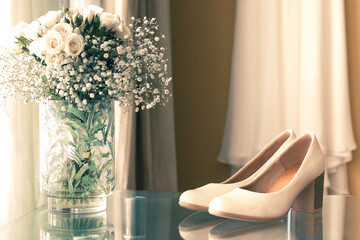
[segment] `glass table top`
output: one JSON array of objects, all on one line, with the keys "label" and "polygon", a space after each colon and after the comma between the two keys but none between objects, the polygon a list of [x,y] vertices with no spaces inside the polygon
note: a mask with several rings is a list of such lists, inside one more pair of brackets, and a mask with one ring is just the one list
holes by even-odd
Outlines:
[{"label": "glass table top", "polygon": [[136,239],[162,240],[191,239],[195,240],[210,239],[346,239],[360,239],[360,198],[349,196],[325,196],[323,212],[309,213],[290,211],[286,219],[279,221],[260,223],[249,222],[219,218],[204,212],[198,212],[183,208],[178,205],[179,193],[136,191],[115,191],[113,195],[109,197],[107,211],[93,214],[70,214],[49,212],[45,205],[0,229],[0,240],[24,239],[28,240],[43,239]]}]

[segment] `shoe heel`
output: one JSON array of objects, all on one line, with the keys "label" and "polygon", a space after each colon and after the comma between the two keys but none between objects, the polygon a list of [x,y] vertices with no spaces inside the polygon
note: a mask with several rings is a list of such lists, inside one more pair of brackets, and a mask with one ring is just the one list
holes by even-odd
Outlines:
[{"label": "shoe heel", "polygon": [[295,200],[292,205],[293,210],[297,211],[312,212],[321,211],[323,202],[323,195],[324,177],[324,173],[323,173],[319,176],[312,182],[299,194]]}]

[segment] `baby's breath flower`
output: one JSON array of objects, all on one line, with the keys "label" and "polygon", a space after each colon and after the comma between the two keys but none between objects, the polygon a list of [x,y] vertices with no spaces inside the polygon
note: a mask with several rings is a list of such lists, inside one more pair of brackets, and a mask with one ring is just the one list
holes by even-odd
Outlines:
[{"label": "baby's breath flower", "polygon": [[[126,108],[132,105],[136,106],[135,111],[153,108],[159,103],[164,104],[172,94],[167,88],[171,79],[167,76],[167,61],[164,57],[165,48],[158,42],[166,36],[158,34],[158,26],[155,18],[146,18],[140,19],[132,18],[132,22],[122,29],[123,33],[115,32],[108,35],[100,35],[101,31],[87,31],[82,24],[74,30],[70,24],[66,25],[63,19],[53,23],[58,27],[52,29],[48,29],[37,36],[37,41],[41,42],[43,38],[48,40],[46,47],[50,49],[51,39],[56,39],[57,45],[51,55],[42,49],[46,45],[37,44],[33,50],[39,55],[37,59],[25,51],[29,46],[25,44],[18,46],[22,51],[17,52],[3,51],[0,55],[0,96],[3,100],[8,96],[14,96],[21,102],[36,102],[52,100],[67,100],[80,107],[84,107],[90,99],[109,99],[118,100],[121,106]],[[70,43],[66,45],[67,49],[63,49],[62,41],[67,44],[66,35],[71,33],[74,39],[74,47]],[[84,12],[71,10],[78,17]],[[59,31],[61,38],[54,31]],[[110,13],[109,19],[113,19]],[[94,20],[88,23],[93,24]],[[47,32],[52,35],[47,36]],[[27,39],[33,41],[36,39]]]}]

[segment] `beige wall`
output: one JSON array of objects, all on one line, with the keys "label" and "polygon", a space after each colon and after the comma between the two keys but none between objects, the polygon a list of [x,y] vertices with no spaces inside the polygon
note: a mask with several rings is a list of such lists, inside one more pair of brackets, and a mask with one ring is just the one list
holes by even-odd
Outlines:
[{"label": "beige wall", "polygon": [[229,80],[235,8],[235,0],[220,1],[216,0],[197,1],[191,0],[171,0],[172,30],[172,45],[175,113],[175,124],[178,170],[178,182],[180,191],[205,184],[209,182],[217,182],[226,179],[230,173],[230,167],[215,161],[220,149],[227,107]]},{"label": "beige wall", "polygon": [[348,52],[349,74],[350,97],[351,101],[351,108],[355,139],[358,145],[358,149],[354,151],[353,157],[353,161],[348,164],[349,184],[350,189],[350,193],[354,195],[360,195],[360,145],[359,147],[360,139],[360,1],[356,0],[345,0],[345,9],[347,29],[347,42]]}]

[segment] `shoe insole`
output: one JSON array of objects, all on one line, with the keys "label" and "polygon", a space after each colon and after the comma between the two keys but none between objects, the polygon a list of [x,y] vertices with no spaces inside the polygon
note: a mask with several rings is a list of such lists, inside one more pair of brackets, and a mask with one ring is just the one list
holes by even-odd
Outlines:
[{"label": "shoe insole", "polygon": [[290,168],[280,175],[270,187],[267,191],[267,193],[276,192],[286,187],[293,178],[297,172],[300,167],[300,164],[298,164]]}]

